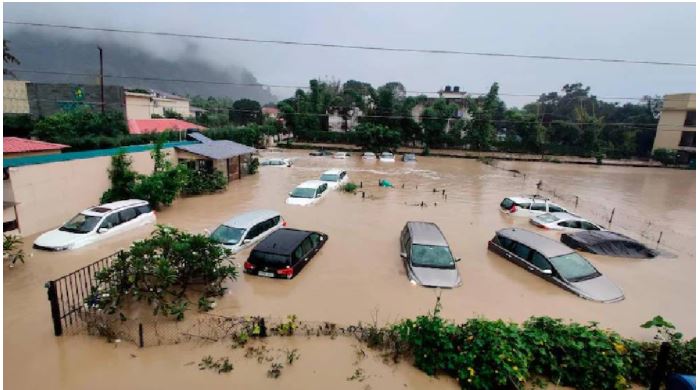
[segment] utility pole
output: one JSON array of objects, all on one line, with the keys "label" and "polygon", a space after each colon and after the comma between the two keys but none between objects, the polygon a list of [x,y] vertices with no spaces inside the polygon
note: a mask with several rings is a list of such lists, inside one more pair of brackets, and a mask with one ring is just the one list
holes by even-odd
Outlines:
[{"label": "utility pole", "polygon": [[104,85],[103,62],[103,50],[102,48],[98,46],[99,53],[100,69],[100,91],[101,111],[103,115],[105,112],[104,89]]}]

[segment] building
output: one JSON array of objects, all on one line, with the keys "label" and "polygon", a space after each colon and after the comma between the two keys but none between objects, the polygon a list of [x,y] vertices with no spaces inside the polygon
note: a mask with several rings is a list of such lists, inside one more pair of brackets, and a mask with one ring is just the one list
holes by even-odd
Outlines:
[{"label": "building", "polygon": [[280,110],[278,108],[269,106],[264,106],[266,107],[262,107],[262,113],[265,118],[278,119],[280,114]]},{"label": "building", "polygon": [[[89,107],[99,111],[101,107],[101,93],[99,85],[65,84],[42,83],[26,82],[27,97],[29,104],[29,112],[33,118],[50,116],[55,113],[65,111],[71,111],[85,107]],[[124,114],[124,89],[120,86],[114,86],[104,85],[104,102],[106,111],[115,111]],[[4,97],[4,103],[9,99]]]},{"label": "building", "polygon": [[227,178],[229,182],[240,179],[248,174],[249,166],[253,155],[257,149],[228,140],[212,140],[200,133],[195,132],[188,134],[188,138],[194,139],[201,142],[176,147],[178,162],[186,164],[191,168],[210,173],[216,170],[222,172]]},{"label": "building", "polygon": [[328,118],[328,130],[334,132],[340,132],[353,131],[358,124],[359,126],[359,118],[364,115],[362,111],[359,108],[355,107],[351,109],[344,115],[340,112],[340,109],[336,108],[331,109],[327,112]]},{"label": "building", "polygon": [[663,104],[654,142],[653,149],[668,149],[678,151],[680,163],[687,163],[695,160],[696,146],[695,133],[696,135],[696,97],[695,93],[677,94],[665,95]]},{"label": "building", "polygon": [[182,120],[178,119],[132,119],[127,121],[130,134],[136,134],[159,133],[166,131],[206,130],[205,127]]},{"label": "building", "polygon": [[451,122],[458,119],[471,119],[468,110],[468,97],[466,92],[461,92],[459,86],[451,86],[447,85],[443,90],[437,91],[438,98],[428,98],[423,102],[416,104],[411,110],[411,116],[417,123],[421,123],[421,117],[426,108],[439,99],[443,99],[450,103],[455,104],[458,108],[455,117],[447,122],[445,129],[445,133],[450,130]]},{"label": "building", "polygon": [[3,114],[30,114],[29,99],[27,89],[28,81],[10,80],[3,80]]},{"label": "building", "polygon": [[3,159],[52,154],[61,153],[62,149],[68,148],[71,146],[60,144],[52,143],[36,140],[27,139],[15,137],[3,137]]},{"label": "building", "polygon": [[191,112],[189,100],[183,97],[154,90],[136,89],[127,89],[125,92],[126,116],[127,120],[138,119],[151,119],[154,115],[162,117],[166,117],[166,110],[180,115],[184,118],[191,116]]}]

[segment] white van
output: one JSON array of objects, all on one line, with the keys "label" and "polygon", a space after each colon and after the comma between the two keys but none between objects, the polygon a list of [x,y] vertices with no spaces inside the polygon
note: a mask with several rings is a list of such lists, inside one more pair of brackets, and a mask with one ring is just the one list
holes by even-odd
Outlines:
[{"label": "white van", "polygon": [[286,225],[286,221],[281,216],[278,212],[271,210],[256,210],[237,215],[220,225],[210,234],[210,238],[233,252],[234,254],[255,243],[261,240],[274,231]]},{"label": "white van", "polygon": [[131,199],[105,204],[87,209],[78,214],[59,228],[40,235],[34,242],[34,248],[52,251],[58,251],[79,248],[148,224],[155,223],[157,218],[146,200]]},{"label": "white van", "polygon": [[336,169],[332,169],[324,172],[320,175],[320,180],[327,183],[330,189],[335,189],[345,184],[350,179],[345,170]]},{"label": "white van", "polygon": [[328,183],[318,180],[312,180],[301,183],[293,191],[289,193],[289,196],[286,201],[286,204],[293,205],[298,205],[305,206],[315,204],[328,193]]}]

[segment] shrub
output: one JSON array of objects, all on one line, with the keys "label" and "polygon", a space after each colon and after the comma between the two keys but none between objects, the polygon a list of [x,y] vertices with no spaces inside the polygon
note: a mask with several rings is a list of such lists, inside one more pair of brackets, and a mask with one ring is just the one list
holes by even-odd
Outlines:
[{"label": "shrub", "polygon": [[350,193],[355,193],[358,187],[358,186],[356,183],[352,182],[347,182],[349,183],[345,183],[342,187],[340,187],[342,191]]},{"label": "shrub", "polygon": [[14,267],[15,263],[18,261],[24,263],[24,259],[25,255],[23,250],[20,246],[23,242],[20,236],[12,235],[3,235],[3,257],[7,259],[10,263],[10,267]]},{"label": "shrub", "polygon": [[129,199],[133,193],[133,188],[135,184],[137,175],[131,168],[132,161],[130,157],[126,155],[125,150],[121,150],[115,155],[111,157],[111,166],[108,171],[109,178],[111,182],[111,187],[101,196],[101,203],[107,203],[118,200]]},{"label": "shrub", "polygon": [[675,165],[677,162],[677,154],[674,150],[659,148],[661,149],[654,149],[652,155],[652,159],[657,161],[661,163],[666,166],[667,165]]},{"label": "shrub", "polygon": [[209,173],[198,170],[188,169],[184,186],[182,190],[183,194],[190,195],[197,195],[216,192],[225,189],[228,183],[227,179],[221,171],[215,170],[213,172]]},{"label": "shrub", "polygon": [[248,165],[248,169],[247,173],[250,175],[257,173],[259,166],[259,159],[255,157],[252,157]]},{"label": "shrub", "polygon": [[129,250],[121,253],[110,266],[96,273],[97,286],[86,300],[86,304],[103,310],[108,314],[120,313],[120,317],[125,318],[123,311],[129,303],[145,301],[153,308],[153,315],[171,316],[178,320],[182,320],[190,302],[186,294],[193,285],[204,285],[199,299],[222,295],[225,290],[224,283],[227,279],[236,280],[238,271],[230,260],[231,252],[204,235],[187,233],[168,226],[158,225],[150,238],[134,243]]}]

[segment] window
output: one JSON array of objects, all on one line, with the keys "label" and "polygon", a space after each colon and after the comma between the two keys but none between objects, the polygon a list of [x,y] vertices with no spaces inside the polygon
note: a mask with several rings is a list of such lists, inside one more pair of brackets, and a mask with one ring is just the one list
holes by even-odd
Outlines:
[{"label": "window", "polygon": [[144,206],[140,206],[136,209],[138,210],[138,214],[143,214],[150,213],[152,210],[150,206],[151,205],[142,205]]},{"label": "window", "polygon": [[119,213],[113,213],[105,218],[103,222],[100,227],[101,228],[105,228],[110,229],[120,224],[120,222]]},{"label": "window", "polygon": [[411,261],[412,265],[418,267],[445,268],[454,268],[455,266],[453,258],[448,247],[444,246],[427,245],[413,244],[412,246]]},{"label": "window", "polygon": [[599,230],[601,229],[597,226],[589,222],[585,221],[581,221],[581,227],[582,229],[591,230]]},{"label": "window", "polygon": [[695,132],[693,131],[683,131],[681,135],[681,140],[680,138],[679,146],[684,147],[695,147],[696,145],[695,136]]},{"label": "window", "polygon": [[535,266],[542,270],[551,270],[551,266],[548,261],[544,256],[539,253],[535,251],[533,251],[531,263]]},{"label": "window", "polygon": [[197,162],[197,169],[200,171],[208,173],[213,173],[214,169],[213,164],[213,160],[204,159],[202,160],[196,160]]},{"label": "window", "polygon": [[246,239],[253,239],[263,232],[263,228],[262,223],[254,226],[249,230],[245,238]]},{"label": "window", "polygon": [[531,210],[536,211],[546,211],[546,204],[544,203],[533,203],[531,207]]},{"label": "window", "polygon": [[514,247],[512,251],[514,254],[527,261],[529,259],[529,255],[531,250],[530,248],[520,243],[515,243]]},{"label": "window", "polygon": [[128,208],[119,212],[121,223],[124,223],[129,221],[133,219],[137,216],[136,211],[134,208]]},{"label": "window", "polygon": [[308,236],[302,243],[301,248],[302,246],[302,251],[304,255],[305,256],[309,254],[312,250],[314,246],[313,245],[310,238]]},{"label": "window", "polygon": [[551,258],[551,262],[561,276],[566,280],[574,282],[593,278],[600,275],[594,267],[584,258],[574,251],[572,253]]},{"label": "window", "polygon": [[279,216],[277,216],[272,219],[273,223],[273,227],[279,224],[281,217]]},{"label": "window", "polygon": [[504,237],[498,237],[498,240],[500,244],[500,246],[504,248],[505,249],[510,250],[512,246],[513,242],[509,239]]},{"label": "window", "polygon": [[565,210],[558,206],[553,204],[549,204],[549,212],[565,212],[563,211]]},{"label": "window", "polygon": [[86,214],[78,214],[69,221],[64,224],[59,230],[73,233],[84,234],[92,231],[102,219],[102,217],[85,215]]},{"label": "window", "polygon": [[225,225],[221,225],[211,234],[210,238],[220,243],[228,245],[233,245],[237,244],[240,240],[244,232],[244,229],[237,228],[233,228]]},{"label": "window", "polygon": [[691,111],[687,111],[684,123],[684,126],[693,127],[695,127],[696,113],[695,109]]},{"label": "window", "polygon": [[293,258],[294,264],[295,264],[303,258],[304,253],[301,245],[299,245],[295,250],[293,253]]}]

